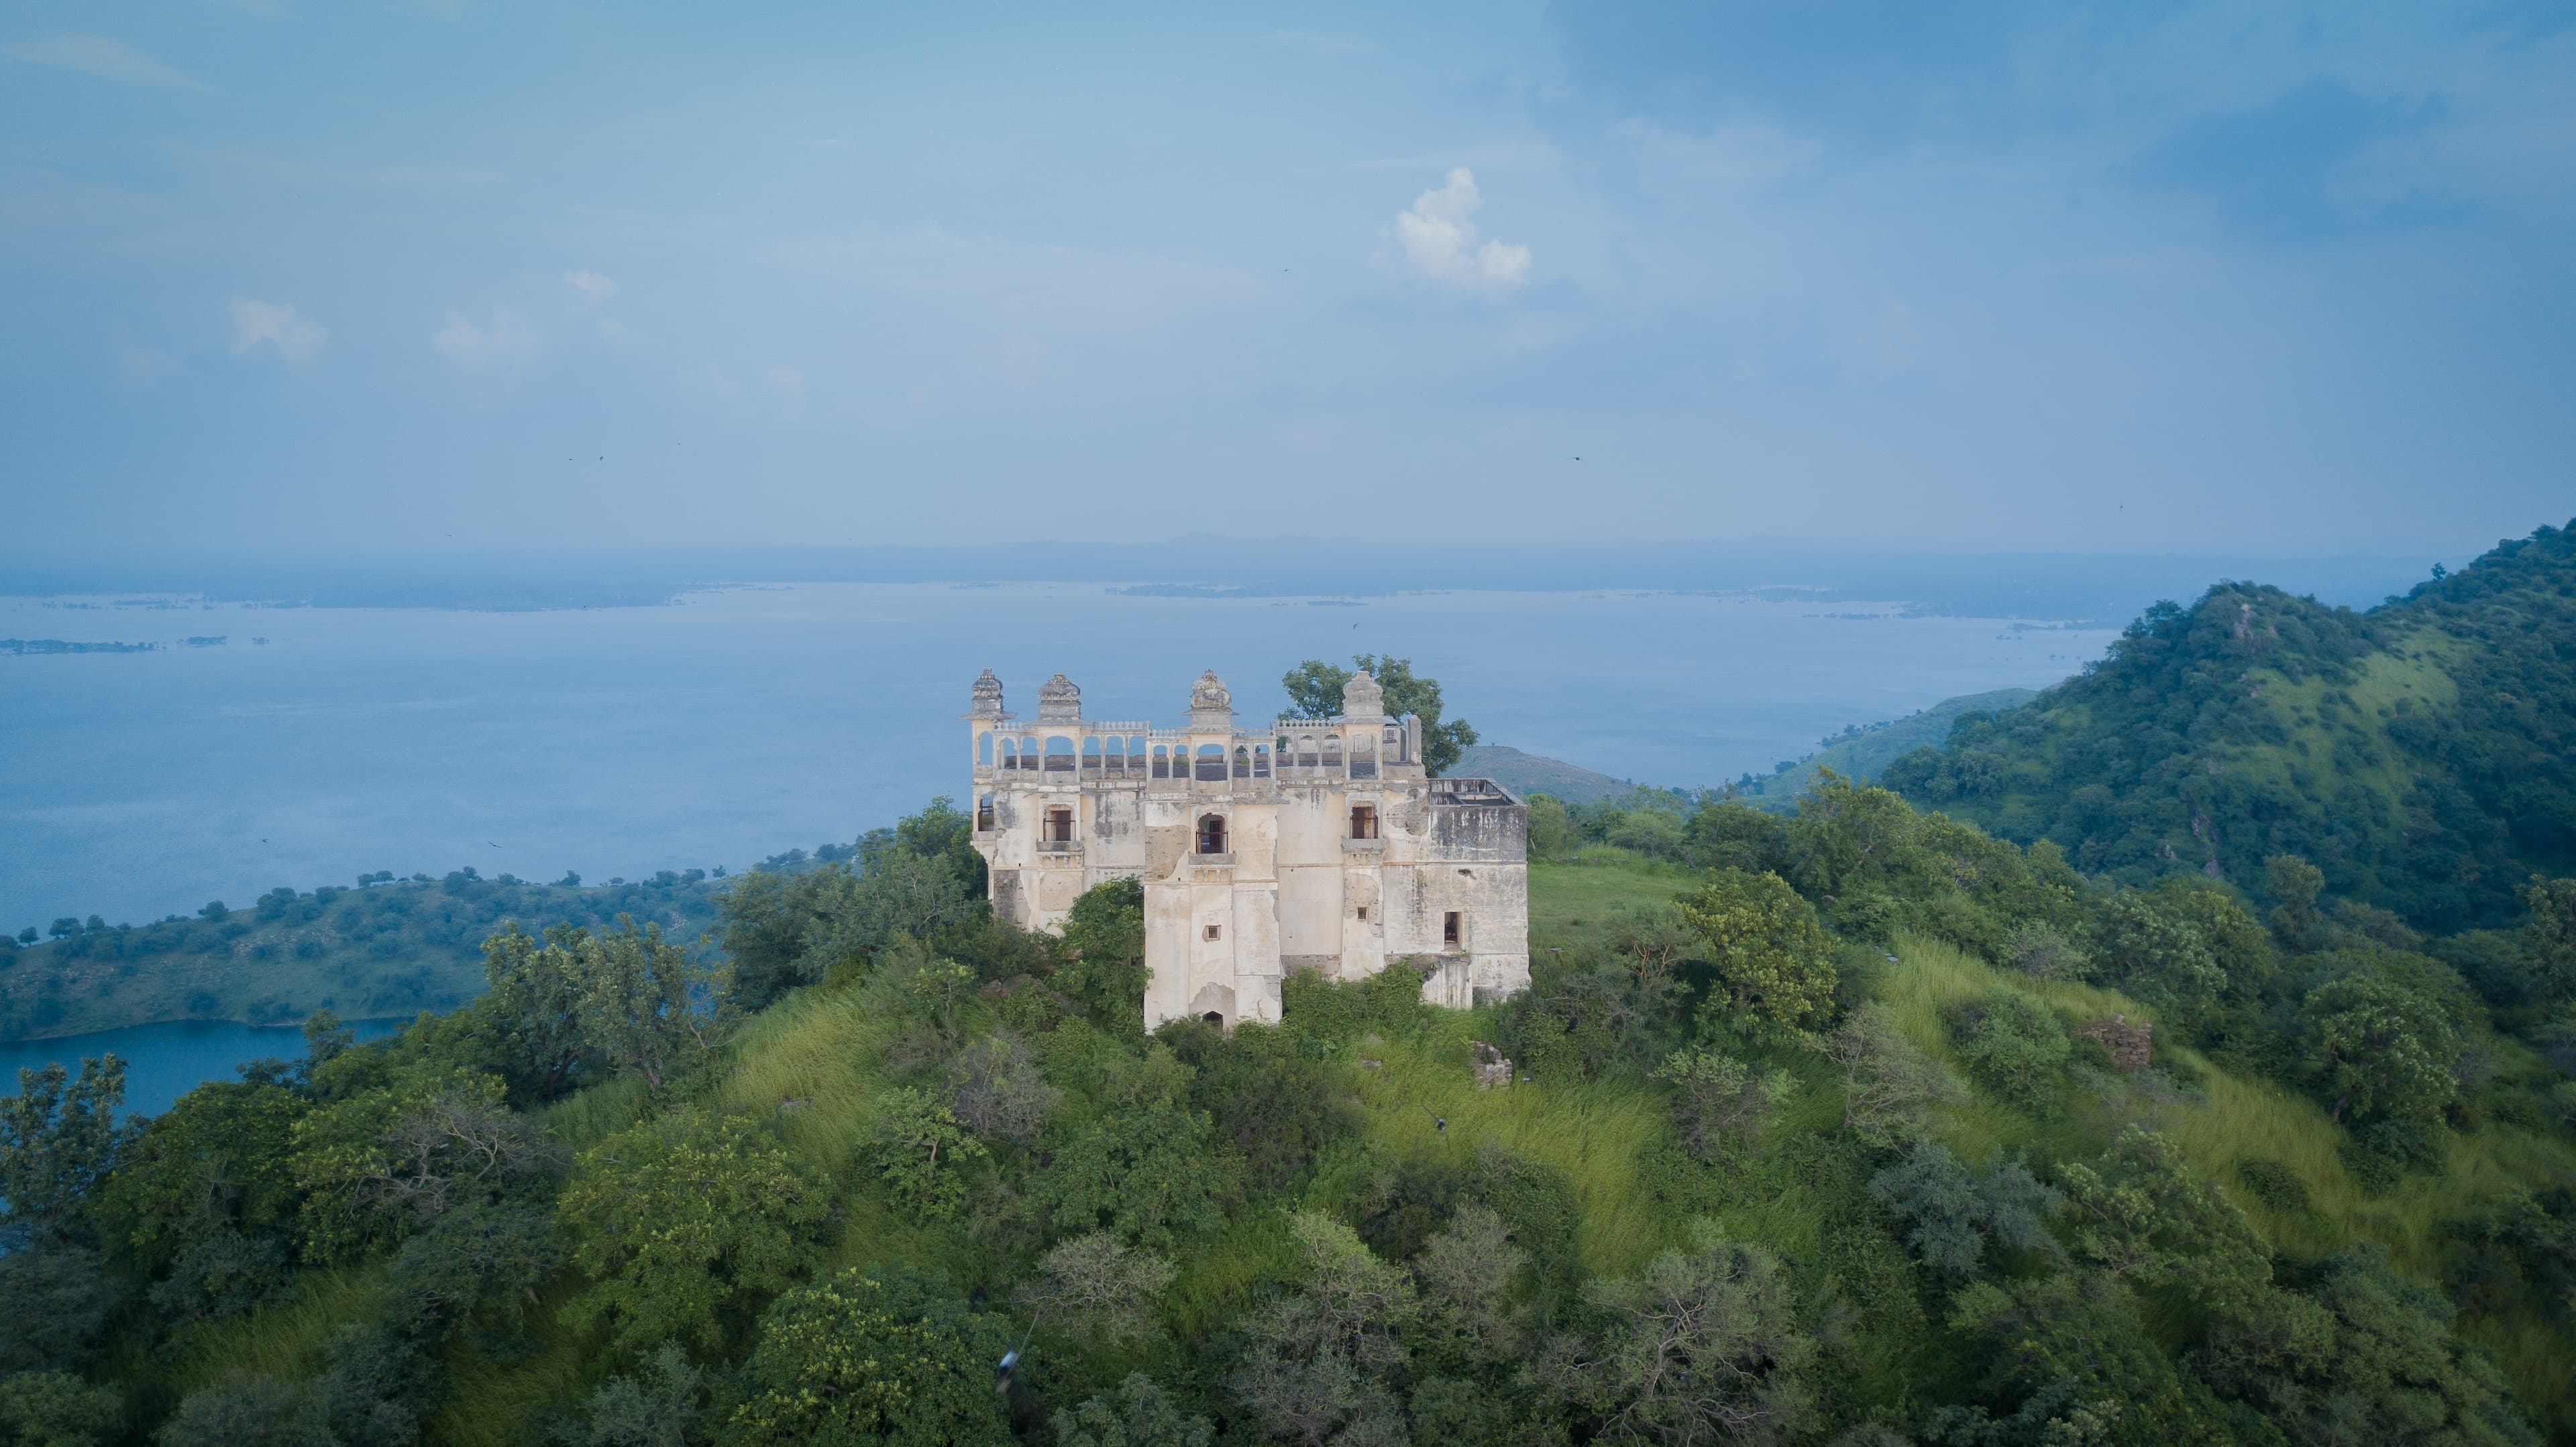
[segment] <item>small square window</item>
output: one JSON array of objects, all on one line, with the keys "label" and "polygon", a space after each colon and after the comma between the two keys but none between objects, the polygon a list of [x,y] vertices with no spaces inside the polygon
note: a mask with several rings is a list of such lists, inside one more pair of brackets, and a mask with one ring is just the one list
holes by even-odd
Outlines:
[{"label": "small square window", "polygon": [[1356,908],[1356,918],[1364,922],[1370,918],[1370,910],[1368,906],[1363,905]]},{"label": "small square window", "polygon": [[1217,924],[1208,924],[1203,927],[1203,938],[1207,941],[1218,941],[1221,937],[1221,926]]}]

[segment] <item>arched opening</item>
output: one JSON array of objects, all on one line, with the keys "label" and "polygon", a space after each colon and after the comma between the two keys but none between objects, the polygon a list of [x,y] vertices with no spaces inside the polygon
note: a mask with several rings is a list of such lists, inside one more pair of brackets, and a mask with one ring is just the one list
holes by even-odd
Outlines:
[{"label": "arched opening", "polygon": [[1018,747],[1019,767],[1025,771],[1033,771],[1038,769],[1040,765],[1037,740],[1031,736],[1021,736]]},{"label": "arched opening", "polygon": [[1015,741],[1008,738],[999,740],[1000,754],[1000,767],[1005,770],[1012,770],[1017,768],[1017,749]]},{"label": "arched opening", "polygon": [[1224,1016],[1221,1011],[1211,1010],[1204,1013],[1201,1018],[1207,1023],[1221,1028],[1225,1022]]},{"label": "arched opening", "polygon": [[976,766],[981,767],[990,767],[994,761],[994,737],[988,730],[978,734],[977,739]]},{"label": "arched opening", "polygon": [[1356,735],[1351,739],[1348,769],[1350,777],[1357,779],[1374,779],[1378,776],[1375,740],[1365,736]]},{"label": "arched opening", "polygon": [[1320,757],[1317,751],[1317,742],[1313,735],[1303,735],[1296,739],[1296,766],[1302,768],[1314,768],[1319,766]]},{"label": "arched opening", "polygon": [[1322,766],[1328,770],[1340,770],[1342,763],[1342,747],[1340,737],[1327,734],[1322,741]]},{"label": "arched opening", "polygon": [[1151,754],[1150,777],[1158,779],[1170,777],[1169,760],[1169,751],[1167,745],[1157,744],[1152,747]]},{"label": "arched opening", "polygon": [[1227,823],[1223,815],[1209,814],[1199,818],[1197,829],[1197,853],[1204,855],[1221,855],[1227,853],[1229,847]]},{"label": "arched opening", "polygon": [[1224,745],[1209,743],[1198,746],[1195,764],[1195,778],[1201,781],[1222,781],[1228,776]]},{"label": "arched opening", "polygon": [[1045,749],[1044,768],[1048,771],[1072,772],[1075,767],[1074,747],[1071,738],[1059,735],[1048,738]]},{"label": "arched opening", "polygon": [[1087,773],[1097,774],[1102,771],[1103,761],[1102,741],[1099,737],[1093,736],[1084,738],[1082,748],[1082,769]]},{"label": "arched opening", "polygon": [[1249,779],[1252,775],[1252,757],[1249,748],[1238,745],[1234,752],[1233,776],[1238,779]]},{"label": "arched opening", "polygon": [[1272,777],[1272,759],[1271,746],[1267,743],[1254,746],[1253,757],[1253,777],[1260,779]]},{"label": "arched opening", "polygon": [[1119,736],[1110,736],[1105,743],[1105,773],[1122,776],[1125,772],[1125,739]]}]

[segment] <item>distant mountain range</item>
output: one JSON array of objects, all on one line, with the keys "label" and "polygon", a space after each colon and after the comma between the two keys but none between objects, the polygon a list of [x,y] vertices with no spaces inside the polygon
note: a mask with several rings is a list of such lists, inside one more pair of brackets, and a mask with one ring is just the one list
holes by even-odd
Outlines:
[{"label": "distant mountain range", "polygon": [[[2008,688],[1947,699],[1900,719],[1853,728],[1782,772],[1752,780],[1738,791],[1760,807],[1776,811],[1792,810],[1819,768],[1829,767],[1846,776],[1870,782],[1888,764],[1917,748],[1946,741],[1957,718],[1975,711],[2002,715],[2040,696],[2032,689]],[[1480,744],[1467,748],[1451,772],[1459,776],[1491,778],[1522,797],[1541,792],[1569,803],[1587,803],[1616,798],[1642,787],[1683,792],[1673,786],[1645,784],[1507,746]]]}]

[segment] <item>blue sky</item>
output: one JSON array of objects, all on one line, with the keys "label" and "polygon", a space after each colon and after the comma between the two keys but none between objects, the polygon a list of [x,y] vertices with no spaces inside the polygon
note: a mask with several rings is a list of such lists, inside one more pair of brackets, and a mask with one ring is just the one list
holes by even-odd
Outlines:
[{"label": "blue sky", "polygon": [[1812,4],[1685,6],[942,7],[209,3],[17,4],[0,21],[0,511],[22,546],[162,549],[845,543],[1422,533],[1457,541],[1801,537],[1871,548],[2461,553],[2575,512],[2576,5]]}]

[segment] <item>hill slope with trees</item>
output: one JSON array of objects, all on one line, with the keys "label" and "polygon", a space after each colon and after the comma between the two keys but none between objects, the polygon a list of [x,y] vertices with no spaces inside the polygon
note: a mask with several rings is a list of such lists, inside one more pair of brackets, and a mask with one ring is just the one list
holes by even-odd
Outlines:
[{"label": "hill slope with trees", "polygon": [[2190,608],[2162,602],[2136,621],[2100,662],[2009,715],[1963,714],[1944,743],[1889,763],[1880,780],[1915,801],[2019,842],[2053,839],[2078,869],[2135,883],[2186,870],[2260,892],[2270,857],[2295,853],[2322,870],[2331,893],[2392,910],[2418,928],[2443,932],[2510,919],[2528,878],[2576,871],[2576,532],[2547,526],[2363,614],[2252,583],[2219,583]]},{"label": "hill slope with trees", "polygon": [[[33,1077],[0,1115],[0,1366],[0,1444],[707,1447],[794,1442],[1141,1444],[1982,1443],[2529,1443],[2576,1433],[2576,1089],[2421,937],[2283,865],[2284,903],[2261,915],[2223,882],[2180,874],[2141,891],[1828,775],[1789,817],[1708,800],[1632,849],[1596,839],[1533,869],[1533,988],[1467,1013],[1425,1007],[1411,961],[1362,982],[1293,975],[1281,1025],[1141,1027],[1141,891],[1114,881],[1083,896],[1062,938],[1017,932],[975,901],[952,810],[912,818],[857,860],[729,880],[718,906],[727,966],[648,927],[505,922],[486,938],[482,997],[364,1046],[315,1017],[307,1059],[201,1088],[139,1127],[116,1120],[117,1063]],[[2562,1020],[2576,991],[2576,881],[2559,880],[2495,946],[2534,1021]]]}]

